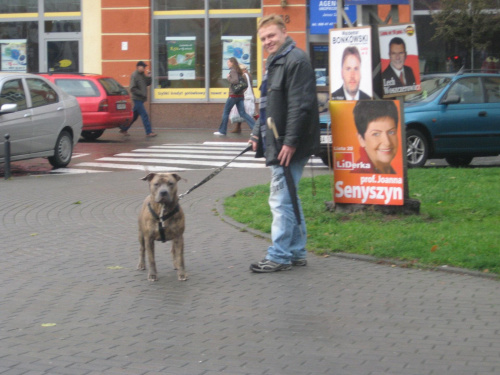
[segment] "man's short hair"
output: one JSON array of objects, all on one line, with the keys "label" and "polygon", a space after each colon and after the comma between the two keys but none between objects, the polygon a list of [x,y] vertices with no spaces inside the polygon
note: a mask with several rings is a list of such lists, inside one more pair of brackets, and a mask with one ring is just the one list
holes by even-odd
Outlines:
[{"label": "man's short hair", "polygon": [[343,52],[342,59],[341,67],[343,67],[345,60],[348,56],[353,55],[358,58],[358,59],[361,63],[361,57],[358,48],[354,46],[349,46],[345,48]]},{"label": "man's short hair", "polygon": [[378,119],[388,117],[394,120],[397,129],[398,126],[398,121],[399,117],[397,108],[393,101],[388,100],[380,101],[371,101],[367,100],[365,101],[358,101],[353,110],[355,124],[358,132],[363,138],[369,123]]},{"label": "man's short hair", "polygon": [[389,45],[389,53],[390,51],[391,45],[395,44],[396,45],[403,45],[406,54],[406,47],[405,43],[403,39],[399,37],[395,37],[391,39]]},{"label": "man's short hair", "polygon": [[258,24],[258,30],[263,27],[266,26],[273,25],[273,24],[278,26],[278,27],[282,29],[286,29],[286,27],[285,22],[284,22],[282,17],[276,14],[271,14],[261,19]]}]

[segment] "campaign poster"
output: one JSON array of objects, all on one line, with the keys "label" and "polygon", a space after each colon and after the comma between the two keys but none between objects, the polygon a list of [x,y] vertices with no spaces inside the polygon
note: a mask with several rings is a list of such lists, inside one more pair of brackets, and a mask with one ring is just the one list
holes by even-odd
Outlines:
[{"label": "campaign poster", "polygon": [[196,37],[166,37],[167,51],[168,80],[194,80],[196,75],[195,73],[196,61]]},{"label": "campaign poster", "polygon": [[402,147],[401,116],[401,109],[397,100],[361,100],[359,101],[330,101],[329,105],[332,128],[332,143],[334,178],[334,201],[340,203],[387,205],[404,205],[404,191],[403,158],[405,153]]},{"label": "campaign poster", "polygon": [[373,96],[371,48],[371,27],[358,27],[354,28],[331,29],[329,35],[329,68],[330,74],[329,81],[332,100],[358,100],[369,99]]},{"label": "campaign poster", "polygon": [[227,65],[227,60],[232,57],[236,58],[239,64],[245,64],[249,72],[251,71],[250,60],[251,62],[251,46],[252,36],[222,36],[221,39],[223,49],[222,62],[222,77],[225,78],[229,73],[229,69]]},{"label": "campaign poster", "polygon": [[1,71],[22,72],[26,72],[27,66],[26,43],[26,39],[9,39],[5,40],[0,40],[0,44],[1,48],[0,52],[1,54]]},{"label": "campaign poster", "polygon": [[378,28],[380,51],[383,94],[383,98],[402,96],[420,92],[421,88],[419,60],[417,42],[417,35],[415,29],[415,24],[407,24],[384,26]]}]

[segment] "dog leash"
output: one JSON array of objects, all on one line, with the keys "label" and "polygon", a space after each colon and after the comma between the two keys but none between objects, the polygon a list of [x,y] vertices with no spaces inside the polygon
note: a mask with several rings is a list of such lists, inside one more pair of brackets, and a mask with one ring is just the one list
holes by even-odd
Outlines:
[{"label": "dog leash", "polygon": [[179,195],[179,199],[183,199],[182,198],[190,193],[197,188],[210,180],[218,174],[237,158],[239,157],[248,151],[252,150],[252,145],[250,145],[246,148],[235,157],[220,167],[215,170],[208,176],[200,182],[195,185],[189,189],[184,193]]}]

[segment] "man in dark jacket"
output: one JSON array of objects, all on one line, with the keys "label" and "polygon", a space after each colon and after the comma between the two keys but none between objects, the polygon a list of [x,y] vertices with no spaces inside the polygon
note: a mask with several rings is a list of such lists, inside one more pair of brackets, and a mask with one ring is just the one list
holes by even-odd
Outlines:
[{"label": "man in dark jacket", "polygon": [[151,84],[151,73],[149,72],[145,73],[145,69],[148,65],[142,61],[139,61],[136,65],[136,70],[132,73],[130,81],[130,87],[131,97],[134,103],[133,114],[133,121],[127,126],[120,127],[120,133],[128,137],[128,130],[139,116],[140,115],[144,126],[147,137],[154,137],[158,135],[152,131],[151,125],[148,114],[143,103],[147,101],[147,96],[148,88]]},{"label": "man in dark jacket", "polygon": [[[285,179],[284,166],[288,169],[297,188],[304,168],[310,156],[318,152],[320,135],[318,104],[317,100],[315,75],[308,57],[305,52],[295,47],[295,43],[287,34],[285,24],[279,15],[272,15],[261,19],[258,28],[258,35],[264,47],[269,53],[266,65],[266,72],[261,85],[260,122],[254,126],[250,140],[257,157],[266,156],[266,165],[271,167],[271,182],[269,203],[273,217],[271,232],[273,244],[268,248],[266,258],[249,266],[253,272],[272,272],[291,269],[292,266],[306,266],[306,228],[301,206],[297,196],[291,196]],[[278,134],[277,140],[272,131],[265,125],[270,117],[274,121]],[[299,226],[294,212],[292,200],[298,201],[301,222]]]}]

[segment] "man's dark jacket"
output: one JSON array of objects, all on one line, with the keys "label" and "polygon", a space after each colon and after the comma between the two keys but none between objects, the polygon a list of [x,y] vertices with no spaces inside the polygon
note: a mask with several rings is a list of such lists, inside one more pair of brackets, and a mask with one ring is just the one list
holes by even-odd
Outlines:
[{"label": "man's dark jacket", "polygon": [[132,73],[130,81],[130,89],[132,100],[138,100],[143,102],[147,101],[147,95],[148,89],[147,87],[151,85],[152,80],[151,77],[147,77],[144,73],[141,73],[137,70]]},{"label": "man's dark jacket", "polygon": [[[332,93],[331,98],[333,100],[346,100],[344,90],[344,85],[342,85],[339,89]],[[359,91],[360,95],[359,96],[359,100],[367,100],[372,98],[367,94],[360,90]]]},{"label": "man's dark jacket", "polygon": [[387,82],[391,80],[395,80],[395,85],[390,85],[384,84],[384,86],[389,87],[399,87],[415,85],[416,81],[412,68],[408,66],[404,65],[403,67],[405,79],[405,83],[404,85],[398,76],[397,76],[395,71],[392,68],[390,64],[383,72],[382,75],[383,82]]},{"label": "man's dark jacket", "polygon": [[[296,148],[292,161],[315,154],[319,151],[320,129],[315,75],[308,57],[305,52],[298,48],[293,48],[290,52],[267,67],[267,99],[266,116],[274,119],[278,131],[280,144],[291,146]],[[267,128],[266,137],[266,146],[265,155],[262,154],[262,147],[258,147],[256,157],[266,156],[266,165],[274,165],[279,163],[277,158],[279,151],[274,142],[274,136],[271,130]],[[277,56],[294,42],[289,36],[284,44],[276,54],[268,57],[268,66],[274,56]],[[258,138],[261,144],[260,129],[260,122],[253,127],[252,136]]]}]

